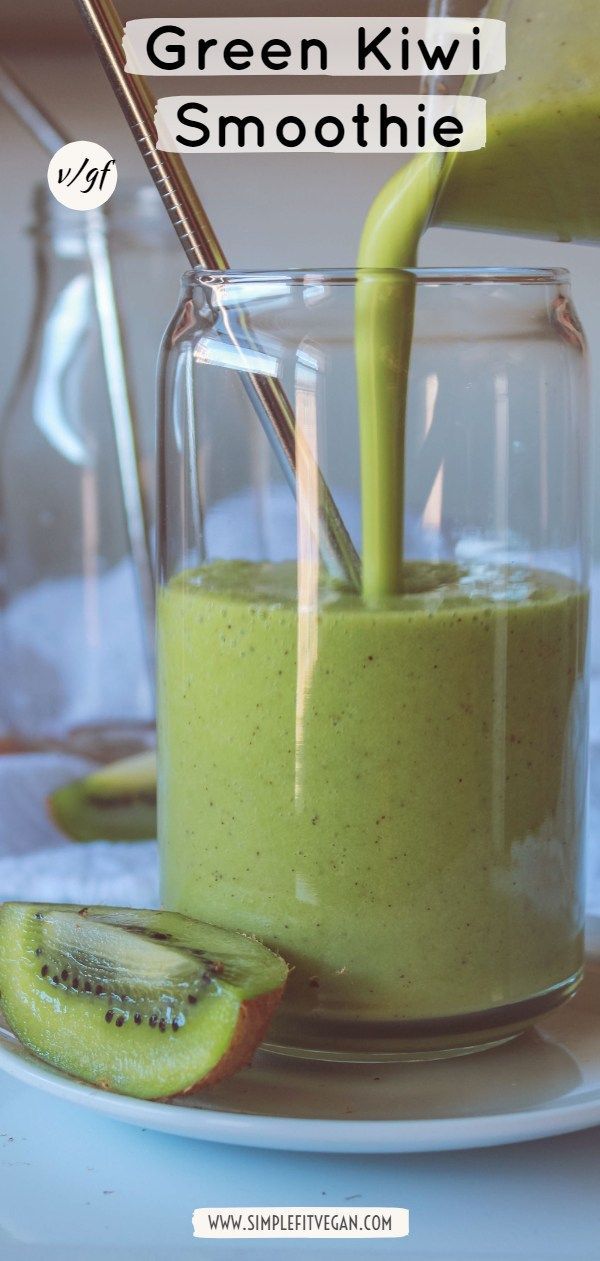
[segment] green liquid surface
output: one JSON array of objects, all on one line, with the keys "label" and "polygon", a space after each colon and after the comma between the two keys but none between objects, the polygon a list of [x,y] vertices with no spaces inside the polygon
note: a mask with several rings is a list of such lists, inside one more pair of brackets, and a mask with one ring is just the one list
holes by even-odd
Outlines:
[{"label": "green liquid surface", "polygon": [[223,562],[174,578],[159,597],[160,819],[164,905],[222,925],[257,934],[293,963],[285,1013],[335,1029],[336,1019],[397,1021],[478,1012],[526,999],[576,972],[581,958],[580,848],[584,790],[585,714],[583,679],[587,605],[584,593],[560,575],[511,569],[462,573],[453,566],[409,565],[403,571],[404,592],[371,611],[356,594],[325,586],[315,607],[296,612],[296,566]]}]

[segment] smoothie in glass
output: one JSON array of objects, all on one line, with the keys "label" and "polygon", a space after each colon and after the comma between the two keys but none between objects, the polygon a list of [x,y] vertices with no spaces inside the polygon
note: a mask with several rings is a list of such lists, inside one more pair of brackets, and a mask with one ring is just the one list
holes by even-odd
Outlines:
[{"label": "smoothie in glass", "polygon": [[578,861],[584,794],[583,760],[578,781],[569,774],[574,745],[585,744],[584,662],[587,612],[585,594],[559,575],[511,570],[463,573],[450,566],[408,565],[404,592],[373,611],[356,595],[324,587],[318,608],[300,615],[313,621],[319,649],[313,664],[304,660],[297,611],[295,566],[223,562],[174,578],[160,596],[159,633],[161,739],[160,832],[168,841],[163,854],[163,901],[169,907],[256,935],[278,949],[293,965],[285,1006],[273,1036],[283,1044],[342,1051],[346,1038],[355,1052],[381,1046],[394,1047],[394,1029],[402,1022],[403,1044],[444,1045],[444,1017],[452,1017],[453,1046],[495,1039],[556,1002],[557,987],[568,993],[579,977],[581,951]]},{"label": "smoothie in glass", "polygon": [[[297,603],[303,580],[295,565],[220,561],[190,570],[188,561],[173,569],[159,595],[159,815],[164,905],[254,934],[280,950],[294,967],[272,1038],[280,1046],[342,1057],[447,1051],[494,1042],[515,1032],[572,992],[580,979],[582,906],[579,886],[585,789],[587,595],[583,587],[556,572],[511,565],[460,567],[405,562],[405,414],[416,288],[409,273],[387,288],[364,271],[356,286],[354,338],[359,412],[362,590],[354,593],[321,578],[317,599]],[[410,268],[415,264],[419,239],[432,220],[574,238],[600,238],[597,189],[598,83],[589,73],[588,50],[568,40],[560,59],[572,67],[563,94],[580,119],[577,146],[558,118],[561,84],[532,82],[529,97],[501,84],[490,98],[488,148],[444,163],[437,154],[414,159],[385,186],[367,217],[358,260],[361,269]],[[309,387],[321,361],[307,338],[295,382],[305,425],[316,419]],[[538,35],[557,40],[565,6],[535,0]],[[517,66],[527,6],[516,0],[510,9],[508,64]],[[502,370],[492,369],[488,384],[497,391],[496,444],[487,461],[503,458]],[[575,33],[598,21],[595,0],[574,0],[569,11]],[[266,340],[270,372],[285,344],[271,325]],[[550,555],[562,540],[542,511]],[[223,329],[201,359],[218,365]],[[543,426],[535,409],[550,377],[542,371],[531,424]],[[186,508],[178,524],[184,541],[194,512]],[[520,354],[507,335],[503,364]],[[579,330],[574,324],[561,332],[582,348]],[[578,418],[563,418],[572,447]],[[575,478],[559,502],[579,493]],[[535,174],[528,157],[528,137],[535,148]],[[507,523],[501,545],[511,552]],[[574,556],[580,534],[567,540]]]}]

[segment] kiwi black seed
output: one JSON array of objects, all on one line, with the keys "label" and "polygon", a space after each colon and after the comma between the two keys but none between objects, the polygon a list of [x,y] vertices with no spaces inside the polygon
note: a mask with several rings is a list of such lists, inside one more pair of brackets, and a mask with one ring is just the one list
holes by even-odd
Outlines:
[{"label": "kiwi black seed", "polygon": [[78,1078],[140,1098],[160,1098],[197,1088],[208,1080],[214,1082],[248,1063],[280,998],[287,973],[286,963],[257,941],[171,912],[6,903],[0,905],[0,985],[2,1014],[23,1043],[42,1058]]}]

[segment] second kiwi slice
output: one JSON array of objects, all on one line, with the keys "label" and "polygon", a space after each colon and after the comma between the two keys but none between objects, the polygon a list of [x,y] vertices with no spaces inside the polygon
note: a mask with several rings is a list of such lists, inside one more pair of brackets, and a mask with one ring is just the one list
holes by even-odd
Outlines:
[{"label": "second kiwi slice", "polygon": [[254,939],[171,912],[44,904],[6,903],[0,906],[0,1003],[6,1019],[21,1041],[39,1056],[74,1076],[115,1091],[145,1098],[159,1098],[193,1090],[218,1081],[247,1064],[264,1033],[282,993],[287,974],[285,961]]},{"label": "second kiwi slice", "polygon": [[71,839],[85,842],[99,839],[133,841],[150,839],[156,837],[156,756],[153,750],[105,766],[56,789],[48,798],[47,805],[54,824]]}]

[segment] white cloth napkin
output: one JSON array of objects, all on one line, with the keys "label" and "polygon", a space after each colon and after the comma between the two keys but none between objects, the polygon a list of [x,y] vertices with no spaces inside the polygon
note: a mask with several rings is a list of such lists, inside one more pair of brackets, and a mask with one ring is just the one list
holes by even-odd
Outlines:
[{"label": "white cloth napkin", "polygon": [[82,904],[127,905],[151,907],[158,905],[157,855],[155,842],[118,843],[106,842],[77,843],[65,839],[53,824],[46,811],[45,798],[54,788],[90,770],[90,763],[77,758],[53,754],[20,754],[0,757],[0,899],[77,902]]},{"label": "white cloth napkin", "polygon": [[72,728],[124,721],[153,721],[153,697],[147,670],[133,567],[126,559],[94,578],[83,581],[72,576],[43,580],[13,596],[2,610],[2,680],[8,680],[0,695],[0,714],[7,728],[27,733],[38,730],[40,701],[43,697],[45,732],[59,735]]}]

